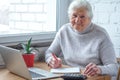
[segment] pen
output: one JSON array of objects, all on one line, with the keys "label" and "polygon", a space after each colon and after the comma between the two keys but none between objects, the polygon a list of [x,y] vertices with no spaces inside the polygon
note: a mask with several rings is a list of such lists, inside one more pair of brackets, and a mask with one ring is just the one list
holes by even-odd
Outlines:
[{"label": "pen", "polygon": [[52,54],[53,58],[57,61],[54,62],[58,64],[57,65],[55,68],[61,67],[62,65],[62,61],[58,59],[56,55],[53,53]]},{"label": "pen", "polygon": [[57,62],[58,60],[55,54],[53,52],[52,55],[55,59]]}]

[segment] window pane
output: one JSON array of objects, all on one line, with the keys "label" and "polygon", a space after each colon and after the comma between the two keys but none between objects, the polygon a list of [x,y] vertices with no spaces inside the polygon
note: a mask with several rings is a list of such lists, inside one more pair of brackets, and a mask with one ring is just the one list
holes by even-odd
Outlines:
[{"label": "window pane", "polygon": [[[8,0],[11,1],[9,3],[9,5],[7,0],[5,0],[4,1],[6,1],[5,4],[3,4],[1,3],[3,0],[0,0],[0,5],[5,6],[3,14],[1,15],[1,11],[0,13],[0,17],[1,16],[5,15],[5,17],[0,18],[0,24],[1,24],[0,26],[4,26],[4,28],[1,28],[0,33],[0,35],[7,34],[12,34],[29,33],[34,33],[43,32],[56,31],[56,0]],[[6,23],[2,24],[1,20],[5,19]],[[2,8],[0,8],[0,9],[4,9]]]}]

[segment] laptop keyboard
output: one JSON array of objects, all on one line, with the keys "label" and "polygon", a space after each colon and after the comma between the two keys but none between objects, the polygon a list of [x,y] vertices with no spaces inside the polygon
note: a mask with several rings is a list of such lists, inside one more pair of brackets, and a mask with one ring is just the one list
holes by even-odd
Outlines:
[{"label": "laptop keyboard", "polygon": [[30,71],[29,71],[32,77],[33,78],[40,77],[44,77],[44,76],[34,72]]},{"label": "laptop keyboard", "polygon": [[44,79],[47,78],[45,79],[56,77],[60,77],[60,75],[54,74],[42,69],[38,68],[29,68],[30,74],[32,75],[32,79],[33,78],[36,80],[38,78]]},{"label": "laptop keyboard", "polygon": [[35,72],[35,73],[44,75],[51,76],[55,76],[55,74],[53,74],[45,70],[40,69],[36,68],[29,68],[29,71]]}]

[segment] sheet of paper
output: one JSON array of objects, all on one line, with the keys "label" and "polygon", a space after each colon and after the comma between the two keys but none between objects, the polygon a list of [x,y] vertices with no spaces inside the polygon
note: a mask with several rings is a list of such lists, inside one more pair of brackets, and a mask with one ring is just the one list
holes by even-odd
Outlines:
[{"label": "sheet of paper", "polygon": [[78,67],[74,67],[70,68],[61,68],[51,69],[50,72],[55,73],[80,73],[80,68]]}]

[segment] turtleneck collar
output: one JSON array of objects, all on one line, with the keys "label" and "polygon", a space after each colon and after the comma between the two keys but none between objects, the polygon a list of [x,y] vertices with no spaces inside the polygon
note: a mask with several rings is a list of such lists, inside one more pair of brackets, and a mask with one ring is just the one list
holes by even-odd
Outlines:
[{"label": "turtleneck collar", "polygon": [[[82,31],[81,32],[76,30],[77,29],[73,29],[76,33],[81,34],[85,34],[89,32],[93,29],[92,24],[91,22],[87,27],[85,27],[87,28]],[[72,26],[71,25],[71,27],[72,27]]]}]

